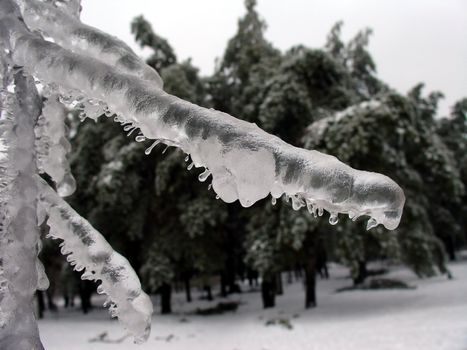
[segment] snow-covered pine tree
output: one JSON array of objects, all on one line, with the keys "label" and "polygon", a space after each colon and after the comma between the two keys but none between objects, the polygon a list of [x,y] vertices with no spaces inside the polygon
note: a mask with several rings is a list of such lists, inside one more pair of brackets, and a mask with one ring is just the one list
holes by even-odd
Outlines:
[{"label": "snow-covered pine tree", "polygon": [[[83,24],[79,21],[80,0],[0,0],[1,69],[2,75],[0,134],[1,140],[1,190],[2,207],[0,241],[0,348],[5,349],[42,349],[33,313],[32,300],[35,290],[46,288],[48,283],[37,257],[39,248],[38,227],[45,219],[50,228],[50,237],[62,240],[62,252],[78,271],[84,270],[83,279],[99,280],[98,293],[108,293],[110,310],[135,337],[135,341],[144,341],[149,336],[152,308],[150,300],[142,290],[138,278],[126,259],[119,255],[91,225],[74,211],[62,198],[73,191],[74,185],[65,157],[69,147],[63,136],[63,105],[83,110],[81,116],[95,119],[104,114],[123,125],[125,131],[135,131],[137,143],[152,138],[153,144],[147,152],[159,143],[178,147],[191,157],[190,167],[204,168],[203,179],[212,176],[212,188],[223,201],[230,203],[238,199],[245,208],[268,195],[278,198],[285,195],[291,198],[293,208],[297,210],[303,207],[321,216],[325,209],[330,213],[330,222],[335,223],[339,213],[352,217],[369,216],[368,228],[381,224],[388,229],[396,229],[400,220],[405,199],[402,189],[387,176],[353,169],[331,156],[294,147],[248,123],[221,112],[200,107],[164,92],[161,79],[157,72],[145,64],[121,41],[98,30]],[[57,192],[40,178],[39,173],[47,173],[57,185]],[[42,100],[35,86],[41,85]]]}]

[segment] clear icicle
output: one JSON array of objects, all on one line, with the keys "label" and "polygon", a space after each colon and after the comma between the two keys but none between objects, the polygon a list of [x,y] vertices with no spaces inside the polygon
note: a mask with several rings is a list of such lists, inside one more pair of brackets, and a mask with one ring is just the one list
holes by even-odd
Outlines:
[{"label": "clear icicle", "polygon": [[202,182],[206,181],[206,180],[209,176],[211,174],[209,170],[207,169],[205,169],[205,171],[203,173],[199,174],[198,178],[200,182]]},{"label": "clear icicle", "polygon": [[131,129],[127,134],[128,138],[136,129],[137,131],[137,127],[131,127],[133,128],[129,128]]},{"label": "clear icicle", "polygon": [[329,222],[332,225],[336,225],[338,222],[338,214],[334,213],[330,213]]},{"label": "clear icicle", "polygon": [[366,230],[369,230],[377,226],[378,224],[378,223],[374,218],[370,218],[367,223]]},{"label": "clear icicle", "polygon": [[324,211],[322,207],[318,207],[318,211],[317,209],[318,213],[318,216],[321,217],[323,215]]},{"label": "clear icicle", "polygon": [[148,155],[151,153],[155,146],[159,144],[162,141],[158,140],[155,140],[157,141],[154,141],[152,145],[145,150],[145,154]]}]

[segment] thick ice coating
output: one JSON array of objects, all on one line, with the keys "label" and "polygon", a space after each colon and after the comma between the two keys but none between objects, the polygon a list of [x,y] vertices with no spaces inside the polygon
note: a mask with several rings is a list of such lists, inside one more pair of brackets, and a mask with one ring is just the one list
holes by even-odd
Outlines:
[{"label": "thick ice coating", "polygon": [[67,155],[71,148],[66,136],[66,130],[65,123],[66,111],[64,107],[58,100],[58,96],[52,96],[44,102],[42,113],[39,117],[35,130],[36,138],[36,142],[35,147],[37,155],[37,162],[38,168],[41,173],[47,173],[57,185],[57,191],[61,197],[65,197],[70,195],[76,190],[76,183],[74,178],[71,173],[70,166],[67,159]]},{"label": "thick ice coating", "polygon": [[[144,80],[125,73],[112,66],[63,48],[56,44],[46,41],[27,32],[16,31],[9,36],[16,64],[23,66],[43,82],[54,86],[59,93],[75,100],[91,101],[94,106],[101,106],[101,111],[109,111],[117,115],[116,121],[141,129],[137,141],[148,139],[160,140],[164,143],[179,147],[191,156],[195,166],[207,168],[212,175],[212,187],[221,199],[229,203],[238,199],[243,206],[247,207],[270,194],[276,199],[283,194],[292,197],[295,210],[306,205],[312,213],[320,213],[323,209],[331,213],[331,218],[342,212],[354,218],[364,215],[370,216],[369,228],[382,224],[389,229],[396,229],[400,220],[405,199],[402,189],[393,181],[384,175],[352,169],[332,156],[291,146],[278,138],[265,132],[253,124],[240,120],[221,112],[200,107],[168,94]],[[15,26],[4,24],[11,31]]]},{"label": "thick ice coating", "polygon": [[33,298],[37,289],[41,290],[48,287],[48,281],[37,258],[38,250],[39,231],[36,222],[36,200],[38,192],[34,176],[37,171],[35,162],[34,141],[34,126],[41,110],[41,101],[31,77],[24,77],[20,72],[13,70],[8,56],[4,50],[0,53],[0,106],[1,110],[0,121],[0,350],[43,350],[38,334],[38,330],[34,314]]},{"label": "thick ice coating", "polygon": [[84,272],[81,278],[101,282],[97,289],[98,294],[106,293],[109,297],[104,305],[109,306],[109,310],[112,317],[117,317],[124,327],[133,334],[137,343],[145,342],[149,335],[151,325],[152,305],[150,299],[142,290],[138,277],[126,259],[112,249],[103,236],[89,224],[89,222],[80,216],[47,185],[42,179],[38,178],[39,187],[41,191],[40,204],[43,210],[48,213],[47,223],[50,228],[49,237],[63,240],[61,247],[62,254],[67,255],[67,261],[74,266],[75,270]]},{"label": "thick ice coating", "polygon": [[[53,37],[58,44],[74,51],[84,53],[88,56],[102,61],[114,66],[122,72],[135,75],[142,79],[149,81],[157,86],[162,87],[162,80],[157,72],[146,64],[122,41],[95,28],[86,25],[80,22],[79,18],[69,12],[61,11],[59,7],[63,7],[66,5],[61,5],[53,6],[53,4],[35,0],[17,0],[21,8],[23,18],[30,30],[39,30],[47,36]],[[71,3],[67,6],[74,5],[72,9],[80,5]]]}]

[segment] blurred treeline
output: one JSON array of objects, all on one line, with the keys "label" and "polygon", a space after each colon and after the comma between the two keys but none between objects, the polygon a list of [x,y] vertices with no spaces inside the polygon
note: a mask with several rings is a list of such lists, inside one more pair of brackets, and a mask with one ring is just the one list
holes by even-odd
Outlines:
[{"label": "blurred treeline", "polygon": [[[368,48],[371,30],[365,28],[347,42],[341,40],[342,23],[338,22],[330,31],[323,48],[313,49],[300,45],[282,53],[264,37],[266,25],[257,12],[255,0],[246,0],[246,14],[239,20],[237,33],[231,39],[212,76],[202,78],[190,60],[180,61],[169,43],[153,31],[151,25],[141,16],[134,19],[130,26],[137,42],[153,53],[146,61],[162,75],[165,91],[205,107],[214,108],[255,123],[260,127],[294,145],[332,154],[353,167],[387,174],[402,186],[408,199],[400,228],[391,233],[380,227],[367,231],[363,220],[352,221],[341,217],[338,225],[332,227],[325,218],[316,219],[305,210],[294,211],[284,199],[273,205],[268,198],[245,210],[237,203],[228,205],[219,200],[206,182],[198,181],[199,169],[188,171],[184,153],[176,149],[157,146],[149,156],[144,151],[151,143],[137,143],[109,118],[103,117],[98,121],[71,122],[72,170],[77,182],[77,192],[69,200],[73,207],[103,233],[115,249],[128,258],[139,275],[147,292],[161,294],[161,313],[171,313],[171,294],[174,288],[184,289],[190,302],[192,288],[202,289],[208,299],[241,291],[240,280],[247,280],[252,285],[260,283],[264,307],[274,307],[275,296],[282,293],[282,272],[303,278],[305,285],[305,307],[316,306],[315,286],[317,273],[327,276],[326,260],[337,261],[349,267],[354,283],[363,283],[372,272],[368,267],[369,262],[381,260],[407,264],[420,277],[431,276],[438,272],[448,274],[446,259],[455,259],[457,250],[465,245],[467,208],[465,186],[467,177],[467,98],[457,102],[449,116],[439,119],[436,115],[441,92],[423,93],[423,84],[416,85],[404,96],[378,78],[375,64]],[[53,243],[46,242],[43,256],[49,275],[62,275],[60,291],[67,293],[80,292],[83,300],[88,300],[93,287],[84,285],[76,275],[63,266]]]}]

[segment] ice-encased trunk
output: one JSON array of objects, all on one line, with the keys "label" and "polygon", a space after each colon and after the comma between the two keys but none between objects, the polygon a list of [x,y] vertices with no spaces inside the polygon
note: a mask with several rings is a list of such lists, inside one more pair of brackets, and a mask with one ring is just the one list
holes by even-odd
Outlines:
[{"label": "ice-encased trunk", "polygon": [[38,350],[43,349],[39,336],[34,311],[34,296],[37,289],[47,288],[48,282],[37,259],[39,234],[36,216],[38,190],[35,177],[37,173],[34,145],[35,140],[34,127],[41,110],[41,101],[32,78],[23,76],[21,72],[15,72],[13,79],[7,75],[12,75],[5,60],[2,60],[4,74],[3,78],[1,132],[1,136],[5,143],[5,161],[10,168],[6,170],[12,181],[5,184],[5,174],[2,174],[2,207],[2,227],[0,237],[0,350]]}]

